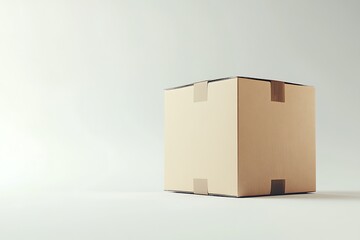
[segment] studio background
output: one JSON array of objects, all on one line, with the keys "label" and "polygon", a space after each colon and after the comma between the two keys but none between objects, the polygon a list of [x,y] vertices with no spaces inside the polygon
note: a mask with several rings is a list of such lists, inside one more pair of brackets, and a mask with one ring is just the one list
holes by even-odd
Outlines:
[{"label": "studio background", "polygon": [[360,182],[359,172],[360,98],[360,43],[360,3],[356,1],[123,1],[98,0],[84,1],[0,0],[0,191],[109,191],[114,192],[137,191],[163,191],[163,89],[197,81],[237,75],[265,78],[301,83],[315,86],[317,95],[317,188],[321,190],[359,190]]}]

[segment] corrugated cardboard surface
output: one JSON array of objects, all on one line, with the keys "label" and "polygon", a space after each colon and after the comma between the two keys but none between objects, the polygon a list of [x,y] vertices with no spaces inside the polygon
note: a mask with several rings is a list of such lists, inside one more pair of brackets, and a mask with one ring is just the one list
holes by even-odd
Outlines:
[{"label": "corrugated cardboard surface", "polygon": [[309,192],[316,190],[315,157],[315,91],[313,87],[260,79],[234,77],[236,78],[201,82],[177,88],[167,89],[165,95],[165,190],[232,196],[251,196],[288,193]]},{"label": "corrugated cardboard surface", "polygon": [[315,157],[315,95],[313,87],[285,84],[285,102],[275,102],[271,100],[270,82],[262,81],[257,81],[239,78],[239,191],[239,196],[265,195],[270,194],[271,188],[271,180],[276,179],[285,179],[285,193],[308,192],[316,190]]},{"label": "corrugated cardboard surface", "polygon": [[207,179],[208,191],[209,194],[217,194],[237,196],[238,189],[237,164],[237,78],[221,81],[209,82],[207,86],[207,101],[194,102],[194,86],[189,86],[165,91],[165,185],[165,190],[169,190],[189,192],[194,192],[194,179]]}]

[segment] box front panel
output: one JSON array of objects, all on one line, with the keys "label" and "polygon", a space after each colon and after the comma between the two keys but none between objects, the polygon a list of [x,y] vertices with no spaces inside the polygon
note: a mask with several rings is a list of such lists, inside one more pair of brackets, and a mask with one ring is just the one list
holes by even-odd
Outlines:
[{"label": "box front panel", "polygon": [[314,88],[306,86],[284,84],[284,101],[278,101],[277,98],[272,97],[271,85],[269,81],[259,81],[239,78],[239,192],[241,196],[267,195],[273,192],[298,193],[316,191],[315,156],[315,97]]},{"label": "box front panel", "polygon": [[215,194],[237,196],[237,83],[237,79],[229,79],[231,80],[209,82],[206,87],[199,85],[201,91],[207,90],[206,93],[194,91],[194,86],[186,87],[165,91],[165,186],[165,190],[169,190],[190,192],[194,192],[194,188],[194,184],[198,183],[195,188],[200,189],[201,193],[206,186],[209,194]]}]

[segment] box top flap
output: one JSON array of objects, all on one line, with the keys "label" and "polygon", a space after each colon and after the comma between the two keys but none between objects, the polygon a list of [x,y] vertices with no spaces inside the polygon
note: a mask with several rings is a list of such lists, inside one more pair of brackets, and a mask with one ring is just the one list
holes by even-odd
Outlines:
[{"label": "box top flap", "polygon": [[278,81],[283,82],[286,84],[296,85],[301,86],[309,86],[307,85],[297,83],[289,82],[285,82],[280,80],[272,79],[267,79],[251,77],[241,76],[231,76],[233,77],[217,78],[219,79],[205,80],[196,82],[189,84],[187,84],[175,87],[164,89],[166,90],[170,90],[182,88],[194,85],[195,83],[202,82],[206,82],[204,81],[211,82],[220,81],[232,79],[237,78],[241,78],[253,80],[264,81]]}]

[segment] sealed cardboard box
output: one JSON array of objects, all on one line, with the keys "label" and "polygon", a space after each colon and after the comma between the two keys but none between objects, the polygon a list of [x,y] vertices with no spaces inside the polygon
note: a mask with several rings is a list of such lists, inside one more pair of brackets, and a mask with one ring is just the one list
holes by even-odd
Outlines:
[{"label": "sealed cardboard box", "polygon": [[202,194],[232,196],[238,197],[247,196],[272,195],[292,193],[314,192],[316,188],[315,110],[315,92],[314,87],[279,81],[241,77],[226,78],[199,82],[190,85],[182,86],[165,90],[165,159],[164,174],[165,190]]}]

